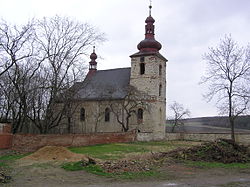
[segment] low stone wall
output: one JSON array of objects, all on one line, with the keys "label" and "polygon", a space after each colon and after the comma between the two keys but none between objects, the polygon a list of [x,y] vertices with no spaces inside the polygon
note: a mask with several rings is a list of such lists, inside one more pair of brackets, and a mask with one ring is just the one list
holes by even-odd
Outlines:
[{"label": "low stone wall", "polygon": [[67,134],[63,135],[51,134],[44,135],[38,134],[17,134],[13,135],[12,149],[15,150],[23,152],[30,152],[35,151],[41,147],[50,145],[51,146],[61,146],[70,147],[85,146],[99,144],[114,143],[127,142],[131,142],[135,141],[136,136],[135,132],[131,132],[127,133],[106,133],[84,134]]},{"label": "low stone wall", "polygon": [[160,132],[160,133],[144,132],[137,132],[136,140],[139,141],[157,141],[164,140],[165,136],[165,134]]},{"label": "low stone wall", "polygon": [[[231,138],[231,134],[227,133],[166,133],[165,139],[168,140],[188,140],[205,141],[213,141],[219,138],[229,139]],[[250,134],[240,133],[236,133],[235,136],[236,142],[242,143],[248,145],[250,145]]]},{"label": "low stone wall", "polygon": [[154,138],[153,133],[137,133],[137,135],[136,140],[139,141],[150,141],[154,140]]},{"label": "low stone wall", "polygon": [[8,133],[0,133],[0,149],[8,149],[12,147],[12,139],[13,135]]}]

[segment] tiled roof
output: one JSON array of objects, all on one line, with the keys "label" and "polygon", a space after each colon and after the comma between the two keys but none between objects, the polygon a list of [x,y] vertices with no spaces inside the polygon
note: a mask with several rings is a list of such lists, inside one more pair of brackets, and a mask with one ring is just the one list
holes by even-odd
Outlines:
[{"label": "tiled roof", "polygon": [[127,90],[130,80],[130,72],[131,68],[120,68],[116,69],[104,70],[99,70],[95,72],[95,74],[88,78],[88,77],[82,82],[78,83],[73,86],[74,87],[78,90],[75,95],[75,99],[86,100],[95,100],[116,99],[122,99],[126,96],[127,92]]}]

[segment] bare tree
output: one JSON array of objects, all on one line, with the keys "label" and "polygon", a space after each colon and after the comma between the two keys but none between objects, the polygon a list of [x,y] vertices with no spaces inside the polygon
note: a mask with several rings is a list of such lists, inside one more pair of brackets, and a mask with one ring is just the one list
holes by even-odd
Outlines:
[{"label": "bare tree", "polygon": [[34,36],[33,38],[34,33],[33,22],[31,22],[25,25],[21,26],[22,27],[13,26],[2,20],[0,24],[0,54],[1,58],[0,59],[0,76],[2,75],[10,69],[13,65],[18,63],[18,62],[31,56],[33,56],[33,46]]},{"label": "bare tree", "polygon": [[170,118],[171,121],[173,121],[173,125],[171,131],[171,132],[175,132],[174,131],[177,126],[183,125],[182,119],[185,117],[191,116],[190,115],[190,113],[189,109],[185,109],[183,105],[175,101],[169,106],[169,107],[172,113],[173,113],[173,117]]},{"label": "bare tree", "polygon": [[216,104],[221,114],[227,114],[230,123],[231,131],[231,137],[235,142],[235,138],[234,127],[235,119],[240,115],[244,114],[249,109],[250,83],[250,47],[240,47],[230,36],[226,36],[220,43],[218,47],[214,48],[209,48],[209,52],[204,55],[204,59],[206,60],[207,64],[207,68],[206,75],[202,77],[202,83],[207,83],[209,90],[204,96],[209,102],[214,98],[217,102]]},{"label": "bare tree", "polygon": [[141,92],[134,87],[132,86],[128,86],[126,89],[127,93],[124,99],[115,102],[111,102],[110,107],[111,110],[115,117],[117,121],[122,127],[123,131],[126,132],[129,130],[130,126],[130,118],[131,118],[133,114],[137,114],[138,107],[139,108],[141,108],[147,111],[149,108],[147,102],[148,97],[147,94]]},{"label": "bare tree", "polygon": [[105,111],[101,110],[101,107],[102,103],[100,102],[98,102],[98,106],[97,109],[98,111],[93,113],[92,115],[94,119],[94,125],[95,123],[94,130],[95,133],[98,132],[98,126],[100,122],[104,119],[105,115]]},{"label": "bare tree", "polygon": [[13,26],[2,21],[0,25],[0,75],[1,79],[0,84],[3,95],[1,95],[3,103],[1,110],[2,116],[7,119],[11,119],[12,123],[12,129],[13,133],[15,133],[22,130],[23,126],[27,123],[28,119],[27,116],[29,109],[29,96],[28,96],[32,82],[32,78],[39,67],[39,64],[36,58],[37,50],[34,48],[35,38],[34,22],[33,21],[23,26]]},{"label": "bare tree", "polygon": [[[59,96],[72,86],[77,81],[83,80],[84,70],[86,66],[83,62],[83,60],[86,54],[86,50],[95,43],[104,41],[103,34],[98,32],[95,28],[87,24],[83,24],[65,17],[56,16],[52,18],[45,18],[39,21],[36,28],[37,32],[36,40],[38,44],[41,56],[45,58],[42,80],[44,80],[43,87],[40,93],[47,96],[46,97],[38,95],[39,99],[35,99],[43,103],[36,103],[37,108],[35,109],[30,117],[39,129],[41,133],[47,133],[51,129],[59,125],[64,115],[63,114],[69,103],[68,102],[69,98],[66,99],[64,105],[60,108],[57,107],[55,112],[55,107],[58,95]],[[44,108],[39,108],[39,106],[43,106]],[[42,119],[37,120],[37,117]]]},{"label": "bare tree", "polygon": [[[103,41],[103,34],[98,32],[95,28],[87,24],[83,24],[67,18],[63,18],[56,16],[52,18],[45,18],[41,20],[35,20],[21,27],[15,25],[13,26],[3,21],[0,24],[0,87],[1,85],[0,106],[1,118],[12,119],[14,133],[22,131],[23,127],[31,123],[42,133],[48,133],[49,130],[59,125],[60,121],[67,115],[69,120],[69,113],[74,110],[69,110],[69,101],[74,94],[69,95],[63,94],[68,89],[77,81],[83,80],[84,76],[84,71],[86,66],[83,60],[86,56],[86,52],[90,46]],[[58,96],[64,99],[63,106],[55,110]]]}]

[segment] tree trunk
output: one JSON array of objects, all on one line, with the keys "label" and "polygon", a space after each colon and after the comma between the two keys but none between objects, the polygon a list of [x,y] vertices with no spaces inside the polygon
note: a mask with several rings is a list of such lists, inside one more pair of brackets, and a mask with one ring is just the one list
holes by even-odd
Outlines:
[{"label": "tree trunk", "polygon": [[67,118],[68,126],[68,132],[70,135],[71,131],[71,118],[69,117]]},{"label": "tree trunk", "polygon": [[233,108],[232,103],[232,89],[233,85],[232,84],[234,83],[230,82],[230,90],[228,91],[229,107],[229,118],[231,130],[231,139],[235,142],[234,127],[234,118],[232,110],[233,109],[232,106]]},{"label": "tree trunk", "polygon": [[128,132],[129,128],[129,120],[131,116],[129,113],[126,118],[126,125],[124,129],[125,132]]},{"label": "tree trunk", "polygon": [[175,118],[175,121],[171,131],[173,133],[175,129],[175,128],[177,125],[178,122]]},{"label": "tree trunk", "polygon": [[228,120],[230,120],[231,134],[231,138],[235,143],[235,138],[234,125],[234,119],[232,119],[232,117]]}]

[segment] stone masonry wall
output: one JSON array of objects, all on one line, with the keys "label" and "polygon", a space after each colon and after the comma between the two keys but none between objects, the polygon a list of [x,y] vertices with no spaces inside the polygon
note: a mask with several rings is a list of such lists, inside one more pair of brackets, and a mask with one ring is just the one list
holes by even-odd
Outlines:
[{"label": "stone masonry wall", "polygon": [[[141,63],[141,56],[133,57],[131,59],[131,70],[130,85],[134,86],[140,91],[147,93],[151,97],[148,101],[148,107],[150,111],[148,112],[145,111],[143,126],[139,127],[140,132],[147,133],[151,132],[155,135],[146,136],[148,137],[147,141],[152,139],[157,140],[163,139],[165,135],[165,130],[166,108],[166,62],[162,59],[155,55],[145,56],[141,55],[144,57],[144,61]],[[140,72],[140,64],[145,63],[145,73],[141,75]],[[161,64],[161,73],[159,67]],[[160,90],[160,84],[163,87]]]},{"label": "stone masonry wall", "polygon": [[[72,108],[74,109],[74,113],[71,120],[72,125],[71,126],[71,133],[93,133],[114,132],[122,132],[122,126],[120,125],[112,112],[110,112],[110,121],[105,121],[105,110],[106,108],[110,108],[110,105],[115,102],[121,102],[118,100],[108,101],[102,100],[104,101],[80,101],[74,104]],[[65,117],[60,123],[60,125],[52,130],[51,133],[57,134],[68,134],[67,120]],[[80,118],[80,112],[81,108],[85,108],[85,119],[83,122]]]}]

